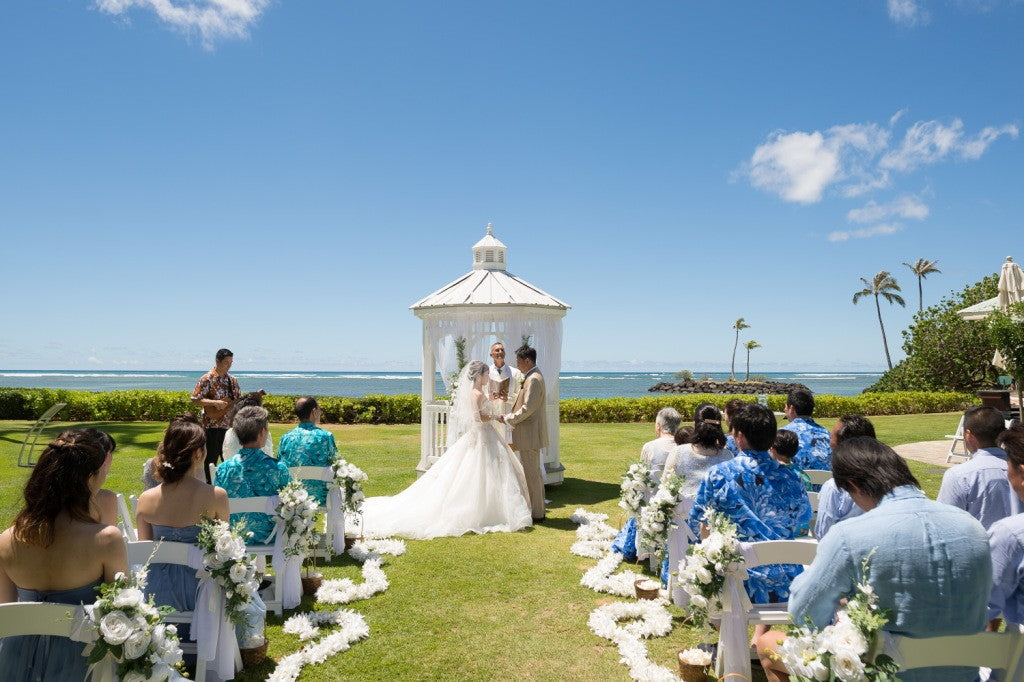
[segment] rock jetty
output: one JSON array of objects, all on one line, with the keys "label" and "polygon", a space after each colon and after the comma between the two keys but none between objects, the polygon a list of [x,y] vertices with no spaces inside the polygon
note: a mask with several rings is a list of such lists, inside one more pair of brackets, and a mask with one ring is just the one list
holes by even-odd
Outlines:
[{"label": "rock jetty", "polygon": [[676,382],[660,382],[649,388],[649,392],[662,392],[684,394],[749,394],[753,395],[768,394],[787,394],[793,390],[799,389],[810,390],[804,385],[799,383],[759,382],[699,381],[689,380]]}]

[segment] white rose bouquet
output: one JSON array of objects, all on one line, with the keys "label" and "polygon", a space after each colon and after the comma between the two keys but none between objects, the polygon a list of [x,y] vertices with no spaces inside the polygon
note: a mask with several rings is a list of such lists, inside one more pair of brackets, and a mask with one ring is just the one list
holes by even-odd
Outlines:
[{"label": "white rose bouquet", "polygon": [[362,490],[361,484],[368,479],[367,475],[360,469],[343,458],[339,455],[335,456],[332,466],[335,478],[335,484],[344,489],[345,493],[345,509],[352,513],[360,513],[365,496]]},{"label": "white rose bouquet", "polygon": [[276,517],[284,522],[283,537],[285,542],[284,551],[285,556],[307,556],[319,542],[320,535],[316,530],[315,525],[318,506],[318,502],[310,496],[301,482],[292,481],[279,491],[279,503],[275,510]]},{"label": "white rose bouquet", "polygon": [[181,648],[175,625],[163,623],[163,616],[173,612],[173,608],[166,606],[156,607],[152,596],[148,600],[143,596],[149,568],[145,566],[129,577],[119,571],[112,582],[99,586],[100,597],[85,610],[99,638],[86,647],[83,653],[93,667],[109,658],[116,670],[117,677],[124,682],[161,682],[184,671]]},{"label": "white rose bouquet", "polygon": [[710,531],[708,537],[699,543],[689,546],[687,556],[679,562],[678,573],[682,589],[690,596],[689,615],[696,625],[702,625],[707,622],[709,608],[721,609],[726,573],[737,569],[745,562],[739,550],[738,528],[723,515],[717,512],[710,512],[707,516],[707,523]]},{"label": "white rose bouquet", "polygon": [[663,478],[656,493],[641,511],[638,526],[637,546],[650,551],[657,555],[658,559],[662,559],[667,548],[668,537],[676,508],[682,501],[681,490],[685,477],[672,473],[666,473]]},{"label": "white rose bouquet", "polygon": [[778,648],[778,655],[789,671],[792,678],[801,682],[833,681],[848,682],[897,682],[898,665],[887,655],[872,656],[873,646],[880,630],[889,620],[890,614],[878,608],[876,593],[867,581],[871,554],[862,560],[860,581],[857,585],[857,593],[848,600],[846,607],[838,612],[836,622],[818,631],[812,627],[790,626],[786,641]]},{"label": "white rose bouquet", "polygon": [[618,506],[625,510],[630,517],[640,517],[640,511],[644,504],[644,497],[650,485],[649,468],[642,462],[636,462],[630,466],[622,478],[620,489],[621,498]]},{"label": "white rose bouquet", "polygon": [[244,522],[239,522],[233,527],[226,521],[205,519],[200,524],[200,531],[196,545],[203,550],[205,568],[215,582],[224,590],[226,601],[226,610],[229,620],[235,625],[247,626],[244,612],[258,590],[262,576],[257,571],[251,556],[246,548],[245,539],[253,535],[246,531]]}]

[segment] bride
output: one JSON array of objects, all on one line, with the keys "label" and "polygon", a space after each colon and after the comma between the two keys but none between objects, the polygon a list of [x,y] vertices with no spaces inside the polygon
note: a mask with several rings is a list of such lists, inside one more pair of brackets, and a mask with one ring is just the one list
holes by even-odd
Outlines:
[{"label": "bride", "polygon": [[467,533],[512,532],[531,525],[531,511],[527,501],[527,485],[519,458],[509,449],[504,439],[504,426],[497,421],[486,394],[489,378],[488,368],[483,362],[473,361],[462,370],[453,397],[446,451],[430,469],[405,490],[395,496],[368,498],[363,505],[364,534],[377,537],[396,535],[414,539],[427,539],[443,536],[459,536]]}]

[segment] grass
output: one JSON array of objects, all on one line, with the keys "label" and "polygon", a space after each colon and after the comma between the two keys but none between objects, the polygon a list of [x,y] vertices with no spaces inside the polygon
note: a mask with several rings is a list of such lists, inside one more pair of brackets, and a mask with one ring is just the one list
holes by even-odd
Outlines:
[{"label": "grass", "polygon": [[[372,635],[322,665],[305,668],[300,680],[374,679],[459,680],[551,679],[588,680],[628,680],[613,645],[591,634],[586,624],[589,611],[614,599],[579,586],[580,575],[595,562],[569,554],[576,526],[568,519],[577,507],[608,513],[613,525],[621,519],[617,504],[619,479],[626,466],[638,456],[640,444],[654,436],[651,424],[562,424],[561,429],[562,460],[568,475],[563,485],[546,489],[550,501],[548,523],[519,533],[409,541],[406,555],[387,559],[385,571],[392,586],[385,592],[350,606],[366,617]],[[342,453],[369,473],[367,495],[394,494],[413,482],[419,450],[419,426],[331,425]],[[106,487],[126,494],[141,491],[141,464],[153,454],[166,424],[147,422],[90,424],[110,432],[119,443]],[[17,455],[28,422],[0,421],[0,522],[8,526],[21,504],[21,490],[30,470],[16,467]],[[957,426],[958,414],[872,417],[881,439],[892,445],[941,438]],[[670,636],[648,642],[653,659],[673,667],[675,651],[698,642],[700,634],[685,626],[676,628]],[[282,633],[280,620],[268,616],[269,655],[276,659],[299,648],[298,638]],[[359,581],[359,565],[347,556],[329,562],[323,572],[329,577],[349,577]],[[932,467],[910,463],[926,492],[934,498],[942,475]],[[237,680],[262,680],[274,667],[270,661],[262,668],[244,673]],[[275,442],[291,425],[277,424],[271,426]],[[46,435],[83,424],[51,426]],[[314,608],[308,597],[301,609]],[[821,423],[829,428],[835,420],[823,419]]]}]

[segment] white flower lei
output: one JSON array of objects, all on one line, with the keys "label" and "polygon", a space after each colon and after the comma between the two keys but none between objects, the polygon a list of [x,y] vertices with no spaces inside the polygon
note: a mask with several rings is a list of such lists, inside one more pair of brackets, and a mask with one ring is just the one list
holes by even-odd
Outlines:
[{"label": "white flower lei", "polygon": [[286,556],[309,555],[311,547],[317,543],[320,536],[315,527],[315,520],[318,504],[299,481],[292,481],[279,491],[279,503],[275,510],[276,518],[283,521],[283,533],[285,544],[284,552]]},{"label": "white flower lei", "polygon": [[579,525],[576,534],[577,541],[569,548],[572,554],[589,558],[601,559],[608,553],[610,541],[614,539],[617,534],[616,530],[604,522],[608,519],[608,514],[594,513],[588,512],[579,507],[572,516],[571,520]]},{"label": "white flower lei", "polygon": [[339,617],[341,629],[326,636],[314,643],[306,646],[296,653],[285,656],[280,660],[274,670],[267,678],[267,682],[295,682],[304,666],[322,663],[332,656],[347,650],[356,642],[369,636],[369,628],[362,615],[349,611],[350,617]]},{"label": "white flower lei", "polygon": [[380,557],[365,560],[362,569],[363,582],[357,585],[350,578],[332,579],[324,580],[316,592],[317,603],[328,604],[345,604],[355,601],[366,599],[375,594],[386,590],[389,586],[389,582],[381,567]]},{"label": "white flower lei", "polygon": [[361,484],[368,479],[367,474],[353,464],[344,459],[339,453],[334,459],[331,465],[334,475],[334,484],[345,491],[344,509],[354,514],[358,514],[361,510],[365,496],[362,490]]},{"label": "white flower lei", "polygon": [[368,538],[357,542],[346,552],[357,561],[364,562],[376,555],[388,555],[399,556],[405,554],[406,550],[406,545],[404,541],[399,539],[383,538]]},{"label": "white flower lei", "polygon": [[644,498],[651,482],[648,467],[644,462],[636,462],[629,467],[623,476],[620,491],[621,498],[618,505],[631,516],[638,516],[644,503]]}]

